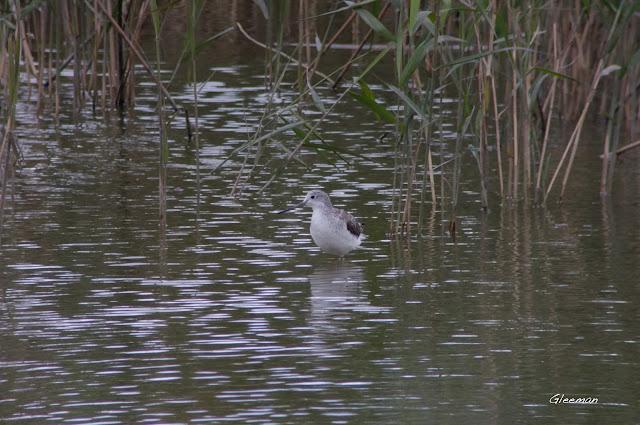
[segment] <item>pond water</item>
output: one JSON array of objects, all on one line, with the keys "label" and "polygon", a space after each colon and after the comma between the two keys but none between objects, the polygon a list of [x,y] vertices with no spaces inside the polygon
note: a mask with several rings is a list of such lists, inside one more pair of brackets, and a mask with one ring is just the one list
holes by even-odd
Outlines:
[{"label": "pond water", "polygon": [[[64,101],[59,123],[49,114],[36,115],[35,104],[25,99],[18,108],[18,128],[23,158],[10,184],[0,257],[0,422],[21,424],[244,423],[632,423],[638,419],[640,392],[640,240],[637,156],[631,154],[620,163],[613,196],[603,199],[598,196],[601,133],[597,126],[585,131],[568,200],[545,208],[501,207],[494,194],[489,214],[480,211],[475,159],[466,153],[456,244],[446,232],[447,218],[438,212],[427,216],[422,236],[389,236],[394,151],[377,141],[386,129],[353,102],[343,105],[321,130],[326,140],[358,154],[329,165],[309,151],[301,155],[309,169],[294,161],[265,191],[257,192],[270,177],[268,168],[249,181],[238,196],[229,196],[244,158],[238,157],[213,174],[212,170],[247,138],[262,113],[267,98],[263,70],[255,62],[239,59],[211,67],[215,76],[200,89],[201,163],[203,179],[197,194],[195,152],[184,144],[185,132],[177,123],[171,131],[166,229],[158,225],[157,119],[154,87],[144,85],[135,108],[122,116],[73,112],[70,95]],[[347,209],[364,222],[368,240],[342,261],[318,250],[308,234],[310,210],[275,216],[273,212],[300,201],[309,188],[324,187],[336,206]],[[565,398],[597,398],[597,404],[552,403],[555,394]],[[283,105],[295,96],[292,86],[286,83],[281,93]],[[179,101],[189,99],[192,88],[172,89]],[[288,133],[281,138],[291,149],[298,141]],[[562,147],[567,136],[559,133],[552,144]]]}]

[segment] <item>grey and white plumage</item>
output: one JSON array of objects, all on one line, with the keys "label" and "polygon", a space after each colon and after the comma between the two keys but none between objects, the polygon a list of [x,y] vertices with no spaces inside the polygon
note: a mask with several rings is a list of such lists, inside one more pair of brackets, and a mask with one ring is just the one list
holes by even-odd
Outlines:
[{"label": "grey and white plumage", "polygon": [[310,228],[310,233],[314,242],[325,252],[342,257],[359,246],[365,237],[362,226],[352,215],[345,211],[333,207],[329,197],[326,193],[320,190],[311,190],[307,194],[304,200],[299,204],[278,212],[278,214],[290,211],[294,209],[306,206],[310,206],[313,211]]}]

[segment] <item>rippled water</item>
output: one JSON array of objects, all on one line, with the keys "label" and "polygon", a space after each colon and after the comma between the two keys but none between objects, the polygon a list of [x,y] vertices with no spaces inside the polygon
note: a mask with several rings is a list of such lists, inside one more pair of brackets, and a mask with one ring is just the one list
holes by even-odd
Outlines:
[{"label": "rippled water", "polygon": [[[364,156],[308,169],[294,162],[264,193],[256,192],[270,176],[263,172],[250,181],[238,197],[229,196],[243,158],[237,158],[215,174],[208,173],[243,141],[260,116],[267,97],[260,72],[246,66],[215,67],[215,78],[201,89],[202,169],[201,203],[197,201],[194,151],[184,146],[185,131],[175,124],[171,134],[167,226],[163,232],[158,224],[155,92],[141,92],[135,111],[123,118],[64,114],[59,124],[46,116],[36,117],[34,104],[22,103],[18,119],[24,158],[11,183],[0,256],[0,423],[126,424],[145,423],[634,423],[639,409],[639,276],[638,176],[629,160],[621,165],[615,196],[602,201],[597,195],[598,159],[588,140],[579,162],[583,175],[567,203],[545,209],[501,208],[495,199],[490,214],[481,214],[474,177],[462,191],[458,243],[450,243],[444,218],[439,213],[427,218],[423,237],[390,237],[387,232],[392,198],[393,150],[379,146],[384,127],[351,103],[321,130],[327,139]],[[308,235],[309,210],[279,216],[272,213],[300,200],[307,189],[320,186],[329,192],[335,204],[360,217],[370,238],[342,262],[317,250]],[[598,397],[597,405],[550,404],[555,393],[571,397]],[[468,154],[466,172],[474,176],[473,158]],[[309,165],[319,161],[313,153],[301,156]],[[179,99],[188,99],[192,89],[185,87]],[[283,142],[295,146],[293,136],[283,136]]]}]

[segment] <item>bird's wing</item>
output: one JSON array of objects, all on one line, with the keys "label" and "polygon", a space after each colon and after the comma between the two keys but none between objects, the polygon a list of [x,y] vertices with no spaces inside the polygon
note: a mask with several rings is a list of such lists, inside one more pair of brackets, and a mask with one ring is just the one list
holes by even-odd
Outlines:
[{"label": "bird's wing", "polygon": [[343,210],[339,210],[338,217],[346,222],[347,230],[352,234],[358,238],[363,232],[363,227],[352,215],[347,212]]}]

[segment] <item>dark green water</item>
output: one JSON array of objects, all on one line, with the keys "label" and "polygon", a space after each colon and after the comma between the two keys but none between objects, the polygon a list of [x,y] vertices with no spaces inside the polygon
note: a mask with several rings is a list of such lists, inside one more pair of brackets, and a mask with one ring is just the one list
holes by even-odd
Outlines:
[{"label": "dark green water", "polygon": [[[451,243],[441,213],[427,218],[423,237],[397,238],[387,235],[392,198],[393,149],[382,149],[377,139],[385,129],[354,104],[347,105],[321,129],[327,139],[364,156],[332,167],[308,152],[301,157],[312,169],[295,163],[266,191],[257,193],[269,176],[265,172],[249,182],[238,197],[228,196],[244,158],[238,158],[212,176],[209,172],[248,136],[266,101],[261,68],[241,64],[219,68],[201,91],[202,167],[204,175],[198,204],[195,179],[195,153],[184,145],[185,132],[176,125],[171,134],[167,226],[163,232],[158,225],[157,136],[154,90],[142,90],[135,111],[120,118],[72,114],[71,98],[65,100],[60,124],[46,114],[37,118],[34,105],[25,100],[19,108],[18,131],[24,155],[11,185],[0,252],[0,422],[21,424],[244,423],[451,423],[636,423],[639,417],[640,245],[637,156],[622,160],[613,197],[602,200],[598,195],[600,135],[597,126],[585,133],[568,202],[543,209],[500,207],[494,197],[490,214],[480,212],[473,157],[467,153],[457,243]],[[308,235],[309,211],[280,216],[272,213],[300,200],[307,190],[318,186],[330,193],[335,204],[360,218],[370,238],[342,262],[317,250]],[[553,395],[598,398],[595,404],[551,404]],[[298,142],[286,134],[281,141],[291,148]],[[186,86],[177,97],[188,98],[192,90]],[[553,144],[562,146],[567,138],[560,134]],[[283,106],[294,96],[282,91]]]}]

